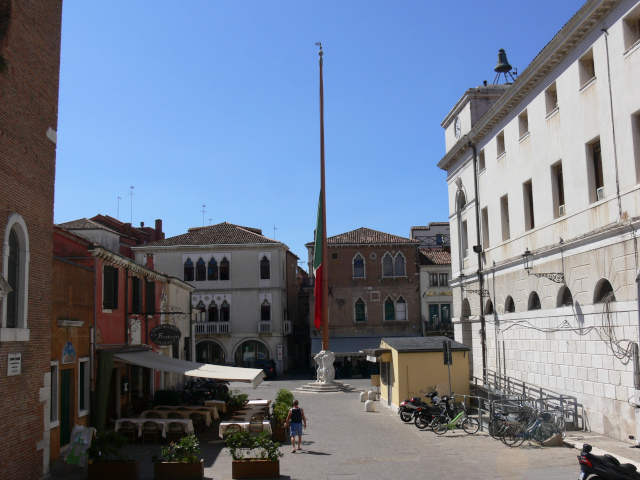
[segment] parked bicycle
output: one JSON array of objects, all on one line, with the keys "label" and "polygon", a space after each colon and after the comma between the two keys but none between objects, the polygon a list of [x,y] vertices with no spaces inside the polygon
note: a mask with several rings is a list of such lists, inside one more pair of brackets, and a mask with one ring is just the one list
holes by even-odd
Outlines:
[{"label": "parked bicycle", "polygon": [[541,445],[547,440],[558,433],[560,433],[556,425],[543,420],[542,415],[538,415],[525,427],[519,424],[509,424],[503,431],[501,435],[502,442],[511,447],[515,447],[520,446],[526,440],[533,441]]},{"label": "parked bicycle", "polygon": [[449,429],[453,429],[458,426],[462,427],[465,432],[469,434],[475,434],[479,429],[479,423],[477,419],[468,415],[467,408],[463,401],[459,406],[454,407],[454,416],[452,417],[447,409],[443,409],[442,414],[434,418],[431,424],[433,430],[436,434],[441,435],[445,434]]}]

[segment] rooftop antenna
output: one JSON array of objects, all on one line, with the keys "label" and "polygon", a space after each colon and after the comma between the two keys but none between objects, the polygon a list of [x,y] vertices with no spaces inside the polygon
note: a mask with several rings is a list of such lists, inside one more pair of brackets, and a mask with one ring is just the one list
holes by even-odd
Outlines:
[{"label": "rooftop antenna", "polygon": [[205,225],[205,214],[206,210],[205,209],[206,205],[204,204],[202,204],[203,223],[203,228]]},{"label": "rooftop antenna", "polygon": [[134,191],[133,193],[134,187],[135,186],[130,186],[130,190],[131,204],[131,212],[130,210],[131,220],[130,218],[131,225],[133,225],[132,216],[132,206]]},{"label": "rooftop antenna", "polygon": [[212,218],[209,218],[209,225],[213,224],[212,223]]},{"label": "rooftop antenna", "polygon": [[275,224],[274,223],[273,230],[274,228],[274,232],[273,239],[277,238],[276,237],[276,232],[277,228]]},{"label": "rooftop antenna", "polygon": [[121,197],[118,196],[117,199],[118,199],[117,206],[117,217],[116,217],[119,221],[119,206],[121,198]]},{"label": "rooftop antenna", "polygon": [[[512,67],[508,62],[506,53],[504,49],[500,49],[498,55],[498,62],[494,70],[496,72],[496,76],[493,83],[494,85],[498,83],[501,74],[504,74],[505,84],[510,84],[514,82],[516,77],[511,73]],[[515,76],[517,76],[517,69],[514,70]],[[508,76],[511,80],[510,83]]]}]

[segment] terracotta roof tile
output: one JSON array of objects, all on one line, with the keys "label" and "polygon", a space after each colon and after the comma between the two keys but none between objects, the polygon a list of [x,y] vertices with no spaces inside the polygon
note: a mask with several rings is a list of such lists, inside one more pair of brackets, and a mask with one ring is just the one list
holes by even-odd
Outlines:
[{"label": "terracotta roof tile", "polygon": [[420,265],[447,265],[451,264],[451,252],[441,248],[419,248],[420,260]]},{"label": "terracotta roof tile", "polygon": [[55,225],[66,230],[90,230],[101,229],[115,234],[120,235],[120,233],[106,226],[92,220],[85,218],[83,218]]},{"label": "terracotta roof tile", "polygon": [[222,245],[272,243],[281,243],[276,240],[270,239],[262,235],[260,229],[243,227],[229,223],[225,222],[219,224],[202,227],[189,228],[188,233],[172,237],[162,240],[145,244],[144,247],[165,246]]},{"label": "terracotta roof tile", "polygon": [[418,244],[418,241],[362,227],[358,229],[338,235],[327,238],[327,245],[337,245],[352,244],[356,245],[375,244]]}]

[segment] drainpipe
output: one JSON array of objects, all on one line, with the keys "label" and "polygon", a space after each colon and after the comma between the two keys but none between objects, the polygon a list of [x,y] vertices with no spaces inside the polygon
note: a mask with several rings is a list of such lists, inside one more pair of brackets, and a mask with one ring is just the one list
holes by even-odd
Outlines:
[{"label": "drainpipe", "polygon": [[477,254],[477,264],[478,266],[477,273],[479,284],[480,310],[481,336],[482,360],[483,380],[486,385],[487,377],[486,350],[486,327],[484,313],[484,309],[482,292],[484,291],[484,281],[482,273],[482,252],[480,236],[479,201],[478,179],[477,156],[477,150],[475,145],[470,141],[466,145],[473,150],[473,161],[474,179],[475,201],[476,235],[477,238],[474,250]]},{"label": "drainpipe", "polygon": [[129,327],[128,300],[128,291],[129,277],[128,272],[125,268],[125,299],[124,303],[125,315],[124,319],[125,339],[125,343],[127,347],[130,347]]}]

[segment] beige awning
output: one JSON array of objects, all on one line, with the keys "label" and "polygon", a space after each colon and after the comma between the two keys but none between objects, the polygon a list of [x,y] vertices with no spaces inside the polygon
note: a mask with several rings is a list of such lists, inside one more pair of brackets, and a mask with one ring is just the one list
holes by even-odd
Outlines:
[{"label": "beige awning", "polygon": [[213,378],[220,380],[251,383],[255,389],[262,381],[265,376],[262,369],[245,368],[224,366],[187,361],[173,358],[149,351],[138,351],[140,352],[122,353],[115,353],[114,358],[123,362],[156,370],[172,373],[198,377]]}]

